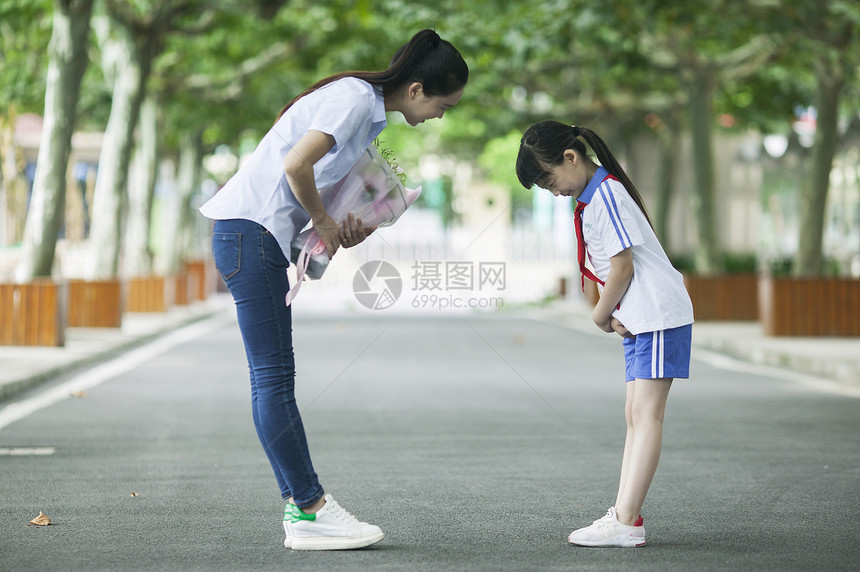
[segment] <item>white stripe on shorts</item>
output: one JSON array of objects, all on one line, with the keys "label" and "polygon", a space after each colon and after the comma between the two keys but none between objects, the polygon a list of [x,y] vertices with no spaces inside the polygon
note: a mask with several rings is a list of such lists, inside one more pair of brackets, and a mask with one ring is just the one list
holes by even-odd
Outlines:
[{"label": "white stripe on shorts", "polygon": [[651,374],[652,378],[664,378],[664,331],[660,330],[652,333],[652,343]]}]

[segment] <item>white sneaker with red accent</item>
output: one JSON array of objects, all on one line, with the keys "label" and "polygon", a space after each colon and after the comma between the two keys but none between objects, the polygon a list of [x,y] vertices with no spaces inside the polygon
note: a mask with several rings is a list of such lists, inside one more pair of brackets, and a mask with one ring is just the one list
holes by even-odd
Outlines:
[{"label": "white sneaker with red accent", "polygon": [[625,525],[619,522],[615,511],[615,507],[611,507],[605,516],[595,521],[590,526],[578,529],[571,533],[568,539],[570,544],[592,547],[637,547],[646,545],[645,537],[644,520],[640,515],[634,526]]}]

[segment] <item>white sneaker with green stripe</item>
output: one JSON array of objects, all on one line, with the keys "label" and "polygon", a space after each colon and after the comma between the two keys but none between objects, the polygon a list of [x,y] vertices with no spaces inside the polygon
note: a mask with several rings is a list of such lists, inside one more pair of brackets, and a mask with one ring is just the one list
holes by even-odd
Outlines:
[{"label": "white sneaker with green stripe", "polygon": [[314,514],[306,514],[293,504],[287,504],[284,516],[284,526],[286,534],[285,547],[297,550],[338,550],[362,548],[380,541],[384,535],[379,527],[360,521],[340,506],[330,495],[326,493],[324,506]]},{"label": "white sneaker with green stripe", "polygon": [[284,513],[283,522],[286,537],[283,545],[287,548],[291,548],[293,534],[292,531],[291,517],[292,509],[295,505],[291,496],[287,501]]}]

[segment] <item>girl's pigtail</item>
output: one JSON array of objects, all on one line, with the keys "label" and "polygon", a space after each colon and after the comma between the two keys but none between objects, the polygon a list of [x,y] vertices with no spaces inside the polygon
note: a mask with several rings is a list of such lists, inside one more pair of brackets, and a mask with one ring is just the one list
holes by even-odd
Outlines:
[{"label": "girl's pigtail", "polygon": [[649,224],[653,227],[645,205],[638,191],[624,170],[618,162],[606,144],[599,136],[589,129],[582,127],[574,127],[574,133],[576,137],[581,137],[587,142],[594,152],[601,164],[613,175],[618,178],[634,201],[639,207]]}]

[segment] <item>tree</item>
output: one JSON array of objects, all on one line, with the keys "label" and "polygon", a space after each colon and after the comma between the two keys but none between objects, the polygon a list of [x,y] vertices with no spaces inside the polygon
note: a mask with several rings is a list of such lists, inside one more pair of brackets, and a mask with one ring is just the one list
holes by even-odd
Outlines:
[{"label": "tree", "polygon": [[[801,220],[798,252],[793,271],[795,276],[819,276],[823,270],[822,246],[825,220],[825,211],[832,165],[840,137],[838,127],[841,101],[848,87],[857,84],[856,71],[860,61],[860,8],[854,3],[832,0],[827,2],[799,2],[796,10],[789,13],[797,21],[801,45],[811,57],[816,86],[814,104],[817,114],[817,126],[812,149],[811,165],[801,191]],[[856,113],[856,98],[853,104]]]},{"label": "tree", "polygon": [[680,152],[681,130],[681,112],[677,109],[668,108],[658,115],[652,114],[646,116],[646,121],[655,133],[659,149],[659,157],[656,199],[651,214],[651,218],[655,232],[664,246],[668,246],[670,238],[669,214],[672,201],[675,191],[676,170],[675,165]]},{"label": "tree", "polygon": [[[272,24],[260,20],[257,14],[226,7],[218,12],[210,34],[175,33],[165,49],[166,63],[153,73],[153,89],[159,100],[171,103],[163,110],[168,116],[170,145],[178,155],[176,199],[167,201],[165,219],[172,221],[165,244],[168,250],[157,261],[160,271],[171,273],[178,271],[187,258],[200,255],[192,239],[196,213],[193,200],[200,189],[202,161],[206,147],[230,142],[248,127],[242,123],[255,115],[249,112],[256,97],[254,81],[296,51],[295,38],[288,38],[271,30]],[[273,105],[266,119],[269,124],[283,101]],[[260,42],[271,37],[279,37],[283,40],[274,44]],[[200,57],[185,57],[186,54],[206,54]],[[227,108],[235,112],[225,113]]]},{"label": "tree", "polygon": [[199,188],[201,176],[203,153],[200,130],[186,133],[181,142],[179,155],[177,177],[177,195],[174,202],[174,208],[169,219],[174,223],[167,229],[168,237],[167,244],[171,246],[165,256],[166,272],[173,273],[180,269],[186,255],[192,248],[191,242],[193,238],[193,220],[192,199]]},{"label": "tree", "polygon": [[93,202],[94,213],[90,236],[90,251],[85,270],[87,279],[101,279],[115,276],[118,271],[123,219],[127,200],[127,185],[134,130],[138,122],[140,108],[146,93],[146,84],[155,59],[163,49],[166,36],[182,17],[201,14],[201,2],[194,0],[167,0],[130,4],[113,0],[106,0],[106,13],[96,16],[95,26],[102,50],[103,67],[113,86],[112,104],[103,144]]},{"label": "tree", "polygon": [[124,260],[123,271],[125,276],[149,276],[152,271],[152,253],[149,245],[150,223],[158,169],[159,147],[159,107],[154,96],[150,95],[142,103],[139,121],[139,140],[132,165],[134,175],[128,189],[129,204],[124,244]]},{"label": "tree", "polygon": [[751,75],[760,69],[775,56],[775,41],[755,24],[759,15],[748,6],[723,1],[719,2],[691,2],[663,8],[655,5],[640,6],[640,9],[653,10],[644,20],[650,24],[645,28],[654,32],[644,32],[639,37],[641,52],[654,70],[675,75],[686,93],[687,119],[691,136],[693,158],[694,187],[691,200],[696,223],[698,241],[694,251],[695,269],[702,274],[715,274],[723,268],[715,222],[714,199],[713,129],[715,120],[714,105],[715,97],[721,86]]},{"label": "tree", "polygon": [[0,247],[19,242],[26,220],[29,186],[23,174],[23,164],[14,136],[16,118],[20,113],[42,111],[45,103],[44,79],[48,62],[46,49],[50,41],[52,20],[49,0],[28,2],[0,3]]},{"label": "tree", "polygon": [[54,0],[53,30],[49,50],[49,63],[43,128],[32,195],[25,229],[21,255],[16,270],[16,281],[25,282],[39,276],[51,276],[57,236],[63,222],[66,188],[66,176],[71,147],[71,138],[76,123],[77,105],[82,78],[88,62],[87,51],[93,0]]},{"label": "tree", "polygon": [[[286,57],[294,46],[285,40],[272,44],[270,38],[283,36],[274,32],[271,20],[286,2],[282,0],[258,1],[256,12],[248,12],[245,6],[230,2],[206,2],[207,11],[195,10],[199,2],[162,2],[163,15],[124,13],[119,18],[123,30],[159,28],[160,42],[149,47],[140,40],[130,47],[143,56],[152,55],[144,66],[147,81],[139,86],[145,101],[139,108],[138,180],[128,185],[128,196],[121,192],[126,183],[112,182],[113,193],[104,193],[115,217],[104,217],[102,222],[121,221],[125,207],[123,201],[128,200],[124,241],[123,272],[127,275],[145,275],[152,272],[154,260],[150,247],[150,228],[156,172],[159,157],[179,153],[179,200],[169,203],[166,218],[180,227],[168,229],[173,239],[164,242],[169,249],[160,260],[160,271],[177,272],[189,251],[189,228],[194,225],[192,199],[199,188],[199,173],[206,142],[201,134],[208,134],[213,144],[236,137],[248,115],[254,116],[255,89],[249,89],[249,84],[267,68]],[[111,164],[117,177],[128,171],[128,160],[117,157]],[[104,237],[111,236],[120,226],[105,226]],[[111,269],[115,264],[104,256],[100,264]],[[113,243],[117,245],[112,256],[119,256],[119,234]],[[108,239],[95,237],[95,244],[106,244]],[[266,119],[270,122],[275,112],[271,110]],[[127,125],[126,121],[118,120],[118,125]],[[151,34],[144,40],[155,41]]]}]

